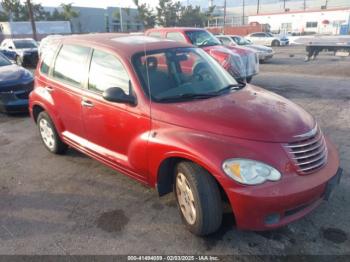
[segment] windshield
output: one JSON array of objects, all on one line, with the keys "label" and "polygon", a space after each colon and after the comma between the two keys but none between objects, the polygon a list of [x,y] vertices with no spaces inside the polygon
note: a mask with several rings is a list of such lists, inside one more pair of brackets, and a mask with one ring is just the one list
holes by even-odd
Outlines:
[{"label": "windshield", "polygon": [[249,45],[252,43],[248,41],[245,39],[246,38],[236,36],[231,38],[239,45]]},{"label": "windshield", "polygon": [[215,37],[210,33],[206,31],[200,30],[196,31],[187,31],[186,34],[190,39],[192,44],[196,46],[201,47],[208,46],[221,45],[221,42]]},{"label": "windshield", "polygon": [[270,33],[266,33],[266,35],[270,37],[275,37]]},{"label": "windshield", "polygon": [[2,66],[6,66],[11,65],[11,63],[5,56],[0,53],[0,67]]},{"label": "windshield", "polygon": [[14,44],[17,50],[18,49],[33,48],[37,48],[37,45],[35,41],[33,40],[14,40]]},{"label": "windshield", "polygon": [[197,99],[204,99],[223,94],[239,86],[232,76],[225,70],[212,58],[202,50],[198,48],[172,48],[170,49],[147,52],[147,54],[142,53],[134,56],[133,61],[134,66],[143,84],[143,89],[147,95],[151,94],[151,99],[158,102],[172,102]]}]

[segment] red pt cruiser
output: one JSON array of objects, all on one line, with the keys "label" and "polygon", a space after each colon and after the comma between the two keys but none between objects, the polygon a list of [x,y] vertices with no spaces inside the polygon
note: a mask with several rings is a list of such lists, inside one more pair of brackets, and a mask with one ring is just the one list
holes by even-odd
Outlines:
[{"label": "red pt cruiser", "polygon": [[325,137],[312,116],[291,101],[256,86],[240,84],[212,58],[203,50],[186,44],[140,36],[120,36],[113,34],[65,37],[52,41],[38,64],[34,91],[30,94],[30,112],[37,125],[45,147],[52,153],[61,154],[70,146],[139,181],[157,189],[160,195],[174,191],[182,218],[189,230],[198,235],[205,235],[216,231],[221,223],[223,210],[222,201],[229,201],[239,229],[264,230],[279,227],[304,216],[320,204],[323,199],[328,199],[333,187],[340,181],[341,173],[337,151],[332,143]]}]

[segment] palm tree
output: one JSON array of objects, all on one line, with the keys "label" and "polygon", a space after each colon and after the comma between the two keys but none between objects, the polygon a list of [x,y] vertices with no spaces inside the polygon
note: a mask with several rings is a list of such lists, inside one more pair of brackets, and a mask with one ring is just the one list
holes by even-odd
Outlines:
[{"label": "palm tree", "polygon": [[62,11],[62,16],[63,16],[65,20],[69,21],[72,27],[73,27],[72,22],[71,20],[79,16],[78,12],[77,12],[74,10],[73,9],[72,3],[66,4],[61,3]]},{"label": "palm tree", "polygon": [[79,16],[78,12],[74,11],[73,8],[72,3],[67,4],[63,4],[63,3],[61,4],[63,17],[67,20],[70,21],[74,18],[78,17]]}]

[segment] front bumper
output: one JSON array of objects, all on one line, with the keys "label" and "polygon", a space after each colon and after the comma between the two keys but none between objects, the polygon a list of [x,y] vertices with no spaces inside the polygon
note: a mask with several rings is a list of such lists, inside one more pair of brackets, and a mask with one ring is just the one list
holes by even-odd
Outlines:
[{"label": "front bumper", "polygon": [[340,181],[341,173],[341,169],[339,169],[339,161],[337,153],[333,145],[329,144],[328,147],[329,151],[328,162],[323,168],[311,174],[302,176],[295,173],[284,174],[279,182],[267,182],[261,185],[253,186],[240,186],[242,187],[233,186],[225,190],[233,210],[238,228],[246,230],[267,230],[277,228],[299,219],[307,214],[321,204],[322,200],[327,199],[335,184]]},{"label": "front bumper", "polygon": [[30,94],[26,91],[22,91],[18,92],[12,92],[0,93],[0,112],[7,113],[21,113],[28,112],[28,94]]},{"label": "front bumper", "polygon": [[259,52],[258,55],[260,61],[265,61],[271,59],[274,55],[274,53],[263,52]]}]

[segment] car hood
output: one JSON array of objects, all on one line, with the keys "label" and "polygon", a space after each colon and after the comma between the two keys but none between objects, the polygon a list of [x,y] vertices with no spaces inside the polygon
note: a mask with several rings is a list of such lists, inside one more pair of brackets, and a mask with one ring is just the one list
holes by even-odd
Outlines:
[{"label": "car hood", "polygon": [[152,107],[152,119],[179,126],[215,134],[265,142],[279,142],[283,143],[295,141],[295,136],[306,133],[312,129],[316,123],[312,116],[299,106],[288,100],[278,95],[258,87],[247,85],[245,88],[225,95],[208,99],[166,104],[154,103]]},{"label": "car hood", "polygon": [[[25,75],[27,70],[14,64],[6,66],[1,66],[0,69],[0,87],[6,85],[15,84],[22,81],[23,80],[24,82]],[[32,80],[32,78],[27,78],[28,82]]]},{"label": "car hood", "polygon": [[272,51],[272,48],[260,45],[250,44],[252,45],[248,45],[245,47],[253,49],[257,51],[261,51],[266,52]]},{"label": "car hood", "polygon": [[255,52],[247,47],[241,46],[227,46],[227,48],[236,53],[242,54],[245,55],[249,55],[251,54]]},{"label": "car hood", "polygon": [[245,55],[248,53],[251,53],[252,51],[247,49],[247,48],[236,47],[232,47],[220,45],[214,45],[216,46],[211,46],[203,47],[203,50],[210,54],[211,53],[218,53],[218,52],[226,54],[232,54],[232,53],[240,55],[240,56]]}]

